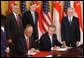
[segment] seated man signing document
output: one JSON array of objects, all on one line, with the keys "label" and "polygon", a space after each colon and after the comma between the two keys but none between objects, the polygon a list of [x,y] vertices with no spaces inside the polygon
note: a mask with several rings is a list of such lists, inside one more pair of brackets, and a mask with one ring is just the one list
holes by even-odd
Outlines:
[{"label": "seated man signing document", "polygon": [[48,32],[47,32],[41,36],[39,46],[40,46],[40,50],[51,50],[52,46],[54,49],[58,49],[62,46],[63,46],[57,39],[57,37],[55,33],[56,29],[57,28],[53,25],[49,25],[48,28]]}]

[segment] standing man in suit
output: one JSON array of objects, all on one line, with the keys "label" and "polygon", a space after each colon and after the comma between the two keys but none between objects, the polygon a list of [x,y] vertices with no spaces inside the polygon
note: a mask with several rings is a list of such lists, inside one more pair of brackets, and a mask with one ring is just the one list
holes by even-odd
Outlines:
[{"label": "standing man in suit", "polygon": [[34,40],[38,39],[38,32],[37,27],[38,15],[36,11],[35,12],[36,8],[36,4],[33,2],[31,2],[30,5],[30,10],[24,13],[23,16],[23,27],[24,27],[28,24],[29,24],[33,26],[33,34]]},{"label": "standing man in suit", "polygon": [[62,40],[64,44],[65,45],[71,47],[76,47],[78,44],[80,40],[80,32],[78,18],[74,16],[73,15],[73,8],[69,7],[67,11],[67,15],[69,16],[63,17],[61,25],[61,34]]},{"label": "standing man in suit", "polygon": [[39,45],[40,47],[39,46],[40,50],[51,50],[52,47],[56,47],[60,48],[62,45],[57,39],[57,37],[55,33],[56,29],[57,28],[53,25],[49,25],[48,28],[48,32],[47,32],[41,36]]},{"label": "standing man in suit", "polygon": [[5,21],[7,20],[5,16],[1,15],[1,57],[7,57],[7,53],[8,55],[10,51],[6,37],[6,29],[5,31],[6,28],[5,27],[7,22]]},{"label": "standing man in suit", "polygon": [[33,39],[32,32],[33,34],[33,27],[32,26],[28,24],[28,26],[27,24],[25,28],[24,29],[24,34],[20,35],[22,34],[18,35],[19,37],[19,39],[17,39],[16,44],[15,42],[16,46],[15,50],[16,48],[16,52],[17,54],[15,55],[20,56],[27,56],[28,58],[28,51],[30,50],[32,52],[39,52],[38,48],[37,50],[37,45],[36,45],[34,40]]},{"label": "standing man in suit", "polygon": [[[22,33],[23,33],[23,28],[22,19],[20,15],[21,14],[18,14],[19,9],[19,5],[15,3],[15,4],[12,5],[12,13],[11,13],[8,15],[7,16],[8,21],[7,24],[7,34],[8,42],[13,44],[14,45],[16,44],[14,43],[18,40],[16,39],[19,39],[17,35],[18,35]],[[11,53],[15,51],[14,50],[12,50]],[[16,48],[14,47],[12,47],[12,49]]]}]

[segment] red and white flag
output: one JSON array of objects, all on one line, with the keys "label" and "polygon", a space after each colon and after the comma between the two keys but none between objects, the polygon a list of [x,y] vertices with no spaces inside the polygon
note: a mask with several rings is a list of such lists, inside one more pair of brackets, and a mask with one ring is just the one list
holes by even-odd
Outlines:
[{"label": "red and white flag", "polygon": [[76,1],[74,2],[74,6],[75,12],[76,14],[79,19],[79,24],[81,29],[83,30],[83,22],[82,19],[83,21],[82,17],[82,13],[81,10],[82,12],[81,7],[80,1]]},{"label": "red and white flag", "polygon": [[80,40],[81,38],[79,45],[82,44],[83,44],[83,23],[82,10],[81,5],[81,1],[74,1],[74,6],[75,12],[75,16],[78,17],[79,21],[80,31],[80,38],[81,36]]},{"label": "red and white flag", "polygon": [[54,1],[53,5],[54,3],[53,8],[53,23],[56,27],[56,32],[58,41],[61,42],[61,28],[60,30],[61,25],[60,22],[61,24],[62,15],[63,11],[62,13],[61,1]]},{"label": "red and white flag", "polygon": [[36,1],[34,2],[36,5],[36,11],[38,14],[38,24],[37,22],[38,27],[36,28],[38,28],[39,40],[43,32],[42,23],[42,13],[41,9],[42,11],[42,6],[40,1]]}]

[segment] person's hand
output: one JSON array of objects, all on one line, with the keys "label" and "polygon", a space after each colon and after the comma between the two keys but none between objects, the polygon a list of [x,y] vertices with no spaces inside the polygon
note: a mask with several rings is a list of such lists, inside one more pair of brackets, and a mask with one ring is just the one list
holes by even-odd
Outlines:
[{"label": "person's hand", "polygon": [[60,48],[59,46],[55,46],[54,45],[53,50],[56,50]]},{"label": "person's hand", "polygon": [[64,40],[63,43],[63,47],[66,48],[67,48],[67,46]]},{"label": "person's hand", "polygon": [[37,49],[33,52],[38,53],[40,51]]},{"label": "person's hand", "polygon": [[12,39],[8,39],[8,43],[11,44],[12,43]]},{"label": "person's hand", "polygon": [[59,46],[55,46],[54,48],[59,49],[60,47]]},{"label": "person's hand", "polygon": [[66,45],[66,43],[67,42],[63,41],[63,44]]},{"label": "person's hand", "polygon": [[35,48],[31,48],[30,53],[31,51],[31,53],[35,51]]},{"label": "person's hand", "polygon": [[5,51],[7,53],[11,52],[10,51],[9,47],[7,47]]},{"label": "person's hand", "polygon": [[77,48],[79,44],[79,41],[77,41],[76,44]]},{"label": "person's hand", "polygon": [[63,48],[67,48],[67,47],[64,43],[62,46]]}]

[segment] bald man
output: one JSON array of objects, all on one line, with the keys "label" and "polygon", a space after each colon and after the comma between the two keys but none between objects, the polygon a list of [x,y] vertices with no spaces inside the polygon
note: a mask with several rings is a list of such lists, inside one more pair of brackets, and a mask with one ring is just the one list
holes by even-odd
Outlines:
[{"label": "bald man", "polygon": [[22,56],[28,57],[28,52],[30,49],[30,52],[39,52],[39,50],[37,48],[36,42],[34,40],[32,35],[33,31],[33,27],[29,24],[27,25],[26,26],[24,30],[24,34],[21,34],[17,35],[19,39],[18,38],[16,42],[15,45],[16,43],[15,49],[16,55],[21,57]]}]

